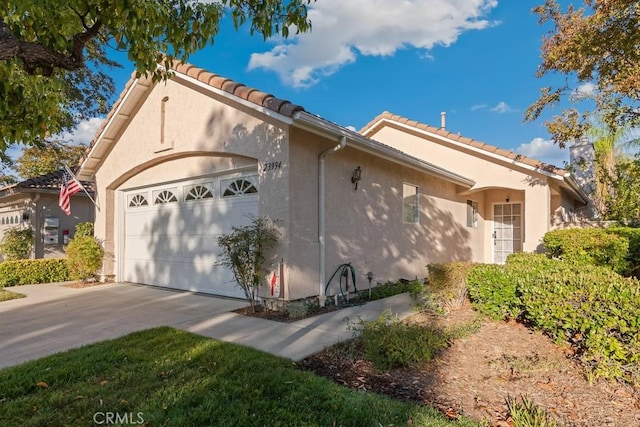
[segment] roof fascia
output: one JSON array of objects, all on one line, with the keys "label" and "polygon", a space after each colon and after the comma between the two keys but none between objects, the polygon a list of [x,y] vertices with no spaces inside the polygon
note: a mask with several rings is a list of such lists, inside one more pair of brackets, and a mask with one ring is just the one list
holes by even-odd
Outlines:
[{"label": "roof fascia", "polygon": [[293,117],[294,125],[322,136],[339,137],[346,137],[348,141],[355,144],[348,144],[354,148],[411,168],[423,172],[438,176],[452,183],[469,188],[475,185],[475,181],[414,157],[370,139],[356,132],[347,129],[306,112],[296,112]]}]

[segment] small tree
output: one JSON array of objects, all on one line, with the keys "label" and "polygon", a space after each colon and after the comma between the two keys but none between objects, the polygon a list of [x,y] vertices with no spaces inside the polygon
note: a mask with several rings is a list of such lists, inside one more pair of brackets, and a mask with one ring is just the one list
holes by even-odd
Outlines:
[{"label": "small tree", "polygon": [[242,289],[254,312],[257,305],[257,291],[262,279],[262,266],[265,260],[265,252],[274,247],[280,237],[280,233],[270,221],[264,218],[253,218],[251,224],[245,226],[233,227],[230,233],[222,235],[218,238],[218,244],[222,249],[220,264],[232,270],[237,283]]},{"label": "small tree", "polygon": [[101,268],[104,251],[99,242],[92,236],[77,237],[71,240],[66,248],[67,260],[67,264],[71,279],[86,281],[95,277],[97,271]]},{"label": "small tree", "polygon": [[22,229],[15,227],[6,231],[0,243],[0,252],[5,260],[13,260],[28,259],[30,255],[33,245],[33,231],[29,228]]},{"label": "small tree", "polygon": [[74,238],[87,237],[93,237],[94,235],[94,224],[91,222],[84,222],[76,224],[75,229]]}]

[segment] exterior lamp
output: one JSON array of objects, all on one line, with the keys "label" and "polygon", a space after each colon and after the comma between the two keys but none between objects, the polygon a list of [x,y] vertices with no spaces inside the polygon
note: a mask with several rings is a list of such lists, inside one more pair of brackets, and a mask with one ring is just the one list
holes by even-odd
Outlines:
[{"label": "exterior lamp", "polygon": [[369,271],[368,273],[367,271],[367,277],[369,285],[368,292],[369,290],[369,299],[370,301],[372,296],[371,285],[374,275],[373,272]]},{"label": "exterior lamp", "polygon": [[360,166],[358,166],[353,172],[351,179],[351,181],[354,185],[355,183],[355,190],[357,190],[358,183],[361,179],[361,177],[362,171]]}]

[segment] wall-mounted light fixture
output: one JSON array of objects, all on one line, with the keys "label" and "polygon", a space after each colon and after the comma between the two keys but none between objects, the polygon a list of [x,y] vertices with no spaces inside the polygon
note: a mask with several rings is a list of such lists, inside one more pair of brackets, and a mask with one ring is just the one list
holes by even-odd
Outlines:
[{"label": "wall-mounted light fixture", "polygon": [[510,199],[509,195],[507,195],[505,200],[507,204],[508,202],[509,204]]},{"label": "wall-mounted light fixture", "polygon": [[22,215],[22,221],[25,222],[29,221],[29,213],[25,212]]},{"label": "wall-mounted light fixture", "polygon": [[355,190],[357,190],[358,183],[361,179],[361,177],[362,171],[360,166],[358,166],[353,172],[351,179],[351,181],[354,185],[355,183]]}]

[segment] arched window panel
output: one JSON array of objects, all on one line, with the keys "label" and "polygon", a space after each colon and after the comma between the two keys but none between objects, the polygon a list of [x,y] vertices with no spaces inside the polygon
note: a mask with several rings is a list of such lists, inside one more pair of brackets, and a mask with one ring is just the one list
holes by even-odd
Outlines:
[{"label": "arched window panel", "polygon": [[193,201],[207,199],[211,199],[214,197],[211,189],[209,185],[202,184],[193,185],[184,187],[185,201]]},{"label": "arched window panel", "polygon": [[147,199],[146,194],[137,194],[133,195],[129,195],[129,198],[128,207],[142,207],[150,205]]},{"label": "arched window panel", "polygon": [[255,177],[244,177],[235,179],[221,181],[222,192],[221,190],[222,197],[233,197],[237,196],[254,194],[258,193],[257,183]]},{"label": "arched window panel", "polygon": [[177,203],[178,199],[176,195],[176,189],[167,189],[163,190],[159,190],[154,192],[154,204],[158,205],[159,204]]}]

